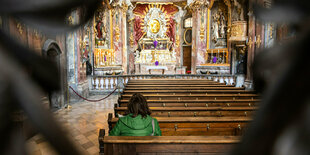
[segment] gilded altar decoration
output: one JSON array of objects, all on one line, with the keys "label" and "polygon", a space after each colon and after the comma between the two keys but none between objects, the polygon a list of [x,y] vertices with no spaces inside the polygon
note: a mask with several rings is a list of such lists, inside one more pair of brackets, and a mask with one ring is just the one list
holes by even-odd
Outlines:
[{"label": "gilded altar decoration", "polygon": [[166,3],[151,3],[137,2],[134,11],[133,9],[134,17],[134,41],[138,44],[138,48],[135,52],[135,70],[137,74],[149,73],[146,69],[147,67],[152,66],[157,62],[162,66],[166,66],[169,72],[173,73],[176,63],[176,52],[174,46],[179,46],[180,36],[176,36],[177,27],[175,19],[175,15],[179,10],[177,6],[170,2]]},{"label": "gilded altar decoration", "polygon": [[246,31],[247,33],[247,22],[245,21],[234,21],[233,23],[232,21],[231,32],[231,36],[229,40],[232,41],[246,41],[247,36]]},{"label": "gilded altar decoration", "polygon": [[142,48],[141,53],[140,51],[136,51],[136,55],[135,60],[136,63],[153,63],[156,61],[158,61],[168,63],[172,63],[176,62],[176,58],[175,54],[176,54],[174,51],[170,52],[169,50],[172,44],[172,42],[167,38],[163,38],[165,39],[158,39],[155,41],[154,41],[151,39],[145,39],[141,40],[140,45]]},{"label": "gilded altar decoration", "polygon": [[108,66],[112,66],[115,65],[115,51],[112,49],[102,49],[96,48],[94,54],[94,58],[95,68],[100,68]]},{"label": "gilded altar decoration", "polygon": [[160,24],[158,20],[156,19],[154,19],[148,23],[148,30],[149,28],[151,32],[156,34],[157,33],[159,32],[160,28]]},{"label": "gilded altar decoration", "polygon": [[229,66],[229,64],[228,49],[226,48],[222,48],[224,49],[210,49],[206,51],[205,58],[206,56],[205,61],[206,59],[205,65],[212,66],[212,65],[217,66]]},{"label": "gilded altar decoration", "polygon": [[154,7],[156,8],[150,8],[149,12],[146,15],[144,19],[144,25],[147,25],[144,27],[144,31],[146,32],[146,37],[149,38],[164,38],[167,30],[167,23],[165,18],[165,14],[158,8]]}]

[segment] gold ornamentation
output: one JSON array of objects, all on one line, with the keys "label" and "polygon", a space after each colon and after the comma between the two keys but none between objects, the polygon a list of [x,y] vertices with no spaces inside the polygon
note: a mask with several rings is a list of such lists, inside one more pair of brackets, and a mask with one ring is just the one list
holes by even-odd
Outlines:
[{"label": "gold ornamentation", "polygon": [[23,27],[21,23],[17,23],[17,28],[19,32],[20,35],[24,34],[23,33]]},{"label": "gold ornamentation", "polygon": [[108,66],[113,66],[115,63],[115,51],[112,49],[104,49],[96,48],[94,54],[95,69],[96,68],[98,68]]},{"label": "gold ornamentation", "polygon": [[256,41],[256,45],[259,49],[262,42],[261,37],[262,36],[258,35]]},{"label": "gold ornamentation", "polygon": [[34,32],[35,39],[39,39],[40,35],[39,37],[39,33],[37,29],[36,31],[34,28],[33,32]]},{"label": "gold ornamentation", "polygon": [[230,41],[244,41],[246,40],[247,22],[245,21],[236,21],[232,23],[231,29],[230,33],[231,31]]},{"label": "gold ornamentation", "polygon": [[121,10],[122,10],[124,16],[125,16],[128,9],[128,5],[124,2],[126,1],[123,1],[121,6]]},{"label": "gold ornamentation", "polygon": [[253,40],[252,42],[252,37],[251,36],[248,42],[247,45],[249,48],[252,48]]},{"label": "gold ornamentation", "polygon": [[269,29],[269,38],[272,39],[273,37],[273,24],[270,24]]},{"label": "gold ornamentation", "polygon": [[118,25],[116,25],[115,32],[115,39],[117,43],[119,40],[120,34],[120,30]]},{"label": "gold ornamentation", "polygon": [[202,0],[196,0],[196,1],[190,4],[189,7],[192,12],[198,11],[199,10],[204,6],[205,6],[209,5],[208,1]]},{"label": "gold ornamentation", "polygon": [[68,19],[69,25],[73,25],[74,21],[72,16],[69,16]]},{"label": "gold ornamentation", "polygon": [[133,47],[134,43],[134,39],[133,34],[132,32],[129,39],[130,39],[130,46]]},{"label": "gold ornamentation", "polygon": [[148,29],[150,29],[152,33],[156,34],[157,33],[159,32],[160,28],[160,22],[156,19],[151,20],[153,21],[149,21],[148,25]]},{"label": "gold ornamentation", "polygon": [[175,43],[176,47],[179,47],[180,45],[180,36],[178,35],[176,35],[176,42]]},{"label": "gold ornamentation", "polygon": [[204,38],[204,33],[205,31],[204,24],[201,24],[200,33],[200,39],[203,40]]}]

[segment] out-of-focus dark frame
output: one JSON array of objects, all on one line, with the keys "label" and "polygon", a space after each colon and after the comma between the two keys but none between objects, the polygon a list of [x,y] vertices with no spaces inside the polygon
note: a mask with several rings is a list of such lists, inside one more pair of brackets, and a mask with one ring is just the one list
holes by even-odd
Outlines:
[{"label": "out-of-focus dark frame", "polygon": [[[53,117],[51,113],[45,109],[41,103],[41,90],[48,92],[60,89],[60,76],[57,67],[53,62],[38,55],[33,51],[23,46],[15,40],[7,33],[0,29],[0,98],[0,137],[2,138],[0,146],[0,154],[26,154],[25,146],[25,140],[28,133],[24,133],[28,128],[28,120],[32,126],[43,135],[59,154],[72,154],[76,155],[81,154],[75,147],[73,143],[65,133],[57,121]],[[92,18],[96,9],[102,2],[99,0],[34,0],[30,1],[18,0],[0,0],[0,12],[1,16],[16,18],[26,24],[39,29],[45,33],[51,35],[58,33],[62,33],[74,30],[84,24]],[[73,9],[80,9],[83,13],[80,22],[73,25],[66,23],[67,17]]]}]

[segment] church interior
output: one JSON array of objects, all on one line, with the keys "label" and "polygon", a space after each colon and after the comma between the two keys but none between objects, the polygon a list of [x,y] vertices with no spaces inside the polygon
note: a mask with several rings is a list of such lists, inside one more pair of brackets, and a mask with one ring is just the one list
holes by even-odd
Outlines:
[{"label": "church interior", "polygon": [[[222,154],[241,155],[272,154],[276,155],[309,154],[310,135],[309,116],[309,62],[308,45],[310,40],[309,5],[306,0],[295,1],[291,0],[95,0],[39,1],[6,0],[0,2],[0,73],[0,95],[3,99],[0,103],[0,134],[3,138],[0,147],[0,154],[27,154],[34,155],[81,154],[119,155],[126,154],[199,154],[218,155]],[[119,120],[128,114],[131,97],[138,92],[144,96],[151,111],[150,115],[158,121],[162,136],[109,136],[110,131],[117,125]]]}]

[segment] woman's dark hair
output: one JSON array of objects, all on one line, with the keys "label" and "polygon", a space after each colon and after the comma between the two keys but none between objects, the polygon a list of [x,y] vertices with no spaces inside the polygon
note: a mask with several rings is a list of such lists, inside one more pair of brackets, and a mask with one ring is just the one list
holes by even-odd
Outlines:
[{"label": "woman's dark hair", "polygon": [[141,94],[139,93],[134,93],[130,99],[128,105],[128,112],[126,113],[130,113],[133,114],[132,117],[135,117],[140,114],[141,115],[143,116],[141,117],[146,117],[146,116],[151,114],[151,112],[148,106],[146,98]]}]

